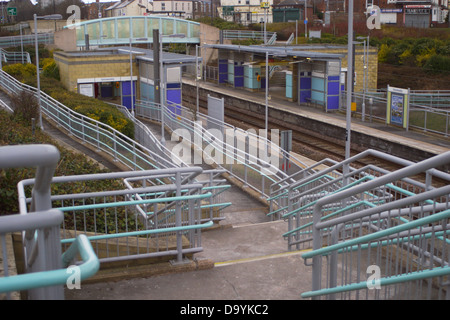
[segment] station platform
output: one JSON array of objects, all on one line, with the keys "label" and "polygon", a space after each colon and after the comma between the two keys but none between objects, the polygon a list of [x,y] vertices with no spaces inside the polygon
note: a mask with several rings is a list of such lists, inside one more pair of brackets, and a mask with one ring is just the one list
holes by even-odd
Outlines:
[{"label": "station platform", "polygon": [[[366,117],[366,121],[362,121],[359,117],[351,117],[351,131],[360,133],[407,146],[422,150],[435,155],[443,153],[450,150],[450,138],[415,130],[406,130],[401,128],[376,121],[370,122]],[[298,102],[291,102],[282,96],[283,92],[279,90],[278,92],[274,89],[270,89],[270,99],[268,102],[268,108],[282,110],[292,114],[294,116],[299,116],[343,128],[347,126],[345,114],[338,112],[326,112],[318,108],[312,107],[306,104],[298,105]],[[209,82],[199,81],[198,86],[209,91],[216,92],[222,96],[227,96],[253,102],[261,105],[265,105],[265,92],[250,92],[244,89],[238,89]],[[194,87],[197,85],[195,80],[184,78],[183,83]]]}]

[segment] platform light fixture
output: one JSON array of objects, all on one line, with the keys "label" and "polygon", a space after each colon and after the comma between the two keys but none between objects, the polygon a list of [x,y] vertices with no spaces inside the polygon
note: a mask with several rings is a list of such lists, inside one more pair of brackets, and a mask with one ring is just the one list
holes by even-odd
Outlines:
[{"label": "platform light fixture", "polygon": [[58,20],[62,19],[62,15],[58,14],[55,14],[43,16],[37,16],[35,13],[33,16],[34,20],[35,44],[36,66],[37,76],[37,88],[39,115],[39,125],[41,130],[44,130],[42,120],[41,98],[40,81],[40,74],[39,61],[38,46],[37,25],[37,20]]}]

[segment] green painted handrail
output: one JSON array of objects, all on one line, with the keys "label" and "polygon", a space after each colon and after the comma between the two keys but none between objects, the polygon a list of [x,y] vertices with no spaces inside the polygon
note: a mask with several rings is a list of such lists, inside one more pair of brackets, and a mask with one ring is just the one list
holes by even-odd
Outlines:
[{"label": "green painted handrail", "polygon": [[[429,270],[425,270],[413,272],[408,274],[404,274],[391,277],[380,278],[379,281],[380,286],[385,286],[394,284],[431,278],[445,276],[450,274],[450,267],[440,267]],[[341,286],[313,291],[306,292],[300,295],[303,298],[308,298],[322,295],[333,294],[364,289],[367,289],[370,284],[366,281],[357,283]]]},{"label": "green painted handrail", "polygon": [[306,253],[301,256],[305,259],[308,259],[320,255],[325,255],[333,251],[360,244],[375,240],[403,231],[419,227],[423,225],[435,222],[440,220],[450,218],[450,209],[444,211],[425,217],[397,226],[392,227],[388,229],[375,232],[371,234],[348,240],[344,242],[335,244]]},{"label": "green painted handrail", "polygon": [[[8,277],[0,278],[0,293],[25,290],[66,284],[71,274],[66,268],[62,269],[24,274]],[[100,263],[89,241],[85,235],[80,235],[74,239],[72,244],[62,257],[63,265],[67,266],[77,253],[80,253],[84,264],[79,265],[80,271],[80,280],[86,279],[94,275],[99,269]]]},{"label": "green painted handrail", "polygon": [[[162,228],[158,229],[147,230],[128,232],[113,234],[107,234],[87,237],[91,241],[110,239],[117,238],[135,236],[139,236],[153,234],[157,234],[171,232],[176,232],[197,229],[209,228],[214,225],[213,220],[205,223],[196,225],[192,225],[177,227]],[[62,244],[74,242],[76,238],[68,238],[70,239],[65,239],[61,241]]]}]

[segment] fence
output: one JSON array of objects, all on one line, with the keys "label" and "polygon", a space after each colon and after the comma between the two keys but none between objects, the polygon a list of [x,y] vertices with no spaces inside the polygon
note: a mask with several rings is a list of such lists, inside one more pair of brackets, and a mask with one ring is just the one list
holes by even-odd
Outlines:
[{"label": "fence", "polygon": [[[20,36],[16,36],[0,37],[0,48],[5,48],[18,47],[22,45],[34,45],[35,43],[35,35],[24,35]],[[38,34],[38,39],[37,39],[39,44],[52,44],[54,41],[54,34],[52,33],[41,33],[43,34]]]},{"label": "fence", "polygon": [[[261,199],[266,200],[269,196],[271,184],[288,184],[293,182],[290,178],[290,174],[302,170],[306,166],[302,161],[278,146],[278,142],[272,136],[272,141],[254,132],[243,130],[212,118],[179,105],[171,105],[165,108],[164,117],[164,124],[172,133],[173,138],[177,140],[181,137],[184,144],[180,147],[186,150],[191,150],[191,146],[196,151],[198,159],[195,154],[192,158],[185,160],[187,163],[197,161],[204,162],[218,167],[250,189],[252,189],[260,195]],[[145,118],[161,122],[161,113],[158,105],[142,101],[136,101],[136,115]],[[283,167],[285,159],[289,159],[290,169]],[[210,130],[210,126],[216,128],[223,128],[220,130]]]},{"label": "fence", "polygon": [[[358,185],[363,184],[390,173],[390,172],[374,165],[368,165],[358,168],[352,167],[353,162],[356,167],[358,161],[368,157],[382,159],[406,167],[414,164],[409,161],[373,150],[367,150],[338,164],[332,160],[326,159],[299,173],[303,175],[308,171],[307,175],[303,178],[298,178],[298,181],[282,188],[273,187],[270,200],[277,199],[281,206],[276,208],[271,206],[271,214],[280,214],[288,223],[288,231],[283,235],[287,240],[289,250],[310,248],[312,241],[313,219],[313,208],[321,198],[334,194]],[[423,192],[434,187],[431,178],[435,174],[439,179],[450,180],[449,176],[443,172],[435,170],[429,172],[429,176],[426,180],[410,178],[383,186],[379,189],[367,192],[363,198],[356,194],[344,202],[331,205],[323,210],[324,220],[339,215],[347,214],[351,211],[358,211],[384,203],[390,202],[401,197]],[[348,173],[344,174],[347,169]]]},{"label": "fence", "polygon": [[[450,152],[413,164],[393,172],[367,171],[361,176],[362,170],[355,170],[347,176],[348,182],[344,187],[324,194],[325,188],[321,197],[309,203],[309,219],[304,225],[308,224],[309,238],[313,244],[313,251],[302,254],[306,264],[313,267],[312,290],[303,294],[303,298],[324,296],[330,299],[450,299],[448,276],[450,272],[449,262],[450,246],[449,232],[450,204],[450,175],[435,169],[450,164]],[[418,180],[419,175],[423,175],[424,183]]]},{"label": "fence", "polygon": [[268,44],[274,44],[276,40],[277,36],[276,32],[262,31],[237,30],[224,30],[222,31],[224,39],[239,40],[252,39],[261,41]]},{"label": "fence", "polygon": [[[211,215],[210,204],[206,201],[213,197],[214,192],[195,180],[203,171],[200,167],[179,168],[135,171],[86,175],[54,177],[52,180],[53,190],[51,197],[51,206],[58,209],[64,213],[64,219],[61,231],[63,245],[71,244],[79,234],[85,235],[92,243],[95,252],[102,263],[160,257],[176,257],[176,262],[181,262],[185,256],[202,250],[200,229],[212,226],[214,220],[220,220],[220,205],[215,205]],[[32,210],[33,197],[29,190],[36,185],[34,178],[21,181],[18,185],[21,213],[26,213]],[[75,192],[81,189],[88,192]]]},{"label": "fence", "polygon": [[[448,92],[441,91],[437,92],[426,92],[412,91],[410,95],[409,112],[409,128],[412,128],[441,135],[448,137],[450,128],[450,96]],[[371,92],[366,94],[360,93],[353,93],[353,102],[356,102],[357,107],[356,114],[359,114],[364,121],[371,121],[376,120],[386,122],[386,112],[387,100],[385,92],[380,91],[375,93]],[[342,91],[341,100],[341,109],[346,109],[346,93]]]}]

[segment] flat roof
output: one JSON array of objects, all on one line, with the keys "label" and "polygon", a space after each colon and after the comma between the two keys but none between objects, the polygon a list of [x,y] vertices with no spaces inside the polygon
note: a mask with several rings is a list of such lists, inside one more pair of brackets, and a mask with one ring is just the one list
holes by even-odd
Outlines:
[{"label": "flat roof", "polygon": [[[160,58],[164,64],[191,64],[197,61],[201,62],[202,58],[198,56],[198,61],[196,56],[167,52],[163,52]],[[136,59],[146,61],[153,62],[154,57],[153,50],[149,49],[138,48],[132,47],[132,53],[138,53],[142,55],[137,56]],[[129,54],[131,48],[123,46],[125,47],[117,47],[118,52],[122,53]]]},{"label": "flat roof", "polygon": [[[62,55],[68,57],[91,57],[102,56],[117,55],[117,54],[129,56],[130,52],[129,46],[124,46],[122,47],[118,47],[100,48],[95,50],[77,51],[55,51],[55,55],[56,54]],[[162,51],[162,55],[161,60],[164,64],[193,64],[197,61],[201,62],[202,58],[194,56],[181,54]],[[153,50],[133,47],[131,49],[132,54],[136,54],[136,59],[146,61],[153,62]]]},{"label": "flat roof", "polygon": [[[291,46],[265,46],[257,45],[245,46],[239,45],[217,44],[204,44],[203,47],[219,49],[233,51],[253,53],[264,54],[268,53],[271,57],[295,57],[325,60],[330,60],[341,59],[345,56],[342,54],[321,52],[309,51],[302,51],[301,47]],[[315,47],[307,47],[313,49]]]}]

